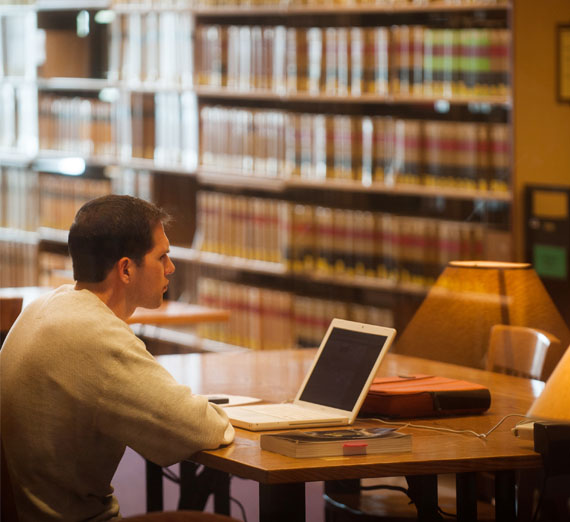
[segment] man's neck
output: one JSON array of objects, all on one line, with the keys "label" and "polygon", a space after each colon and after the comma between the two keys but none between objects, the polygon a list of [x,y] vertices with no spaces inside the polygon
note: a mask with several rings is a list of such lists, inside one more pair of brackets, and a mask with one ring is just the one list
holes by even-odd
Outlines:
[{"label": "man's neck", "polygon": [[105,281],[98,283],[76,282],[75,286],[75,290],[87,290],[96,295],[102,301],[121,319],[125,321],[133,314],[134,310],[128,303],[125,293],[119,290],[113,285],[109,281],[105,280]]}]

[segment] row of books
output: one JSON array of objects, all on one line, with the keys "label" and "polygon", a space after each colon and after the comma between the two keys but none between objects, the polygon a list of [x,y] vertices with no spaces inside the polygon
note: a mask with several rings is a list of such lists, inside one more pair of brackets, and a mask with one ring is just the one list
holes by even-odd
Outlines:
[{"label": "row of books", "polygon": [[[390,213],[337,209],[296,204],[292,209],[291,236],[287,258],[291,269],[296,272],[348,276],[363,276],[401,283],[411,283],[427,287],[433,284],[444,266],[451,260],[492,258],[496,251],[490,251],[498,237],[485,224],[395,215]],[[508,234],[497,232],[501,240],[508,239]]]},{"label": "row of books", "polygon": [[128,161],[132,159],[152,159],[157,165],[182,167],[191,170],[195,169],[197,164],[197,98],[191,91],[182,93],[167,91],[148,94],[137,92],[120,92],[115,100],[109,102],[91,98],[42,95],[40,100],[39,129],[41,149],[64,151],[90,157]]},{"label": "row of books", "polygon": [[196,30],[196,72],[198,84],[244,91],[259,89],[282,93],[308,92],[312,94],[347,95],[359,96],[363,94],[388,95],[439,96],[449,97],[466,95],[485,96],[508,95],[509,89],[510,31],[502,28],[434,28],[404,25],[387,27],[323,27],[300,28],[276,26],[199,25]]},{"label": "row of books", "polygon": [[215,106],[202,106],[200,113],[200,164],[206,169],[227,169],[245,175],[287,178],[296,176],[310,180],[340,179],[357,181],[363,184],[382,183],[389,185],[406,183],[508,191],[510,184],[510,137],[508,124],[419,120],[379,116],[375,117],[300,113]]},{"label": "row of books", "polygon": [[224,193],[200,191],[197,196],[197,233],[195,237],[195,247],[203,251],[248,259],[287,264],[286,254],[290,240],[289,219],[289,203],[279,200],[228,195]]},{"label": "row of books", "polygon": [[62,284],[73,282],[72,262],[69,256],[50,252],[40,251],[37,241],[27,241],[20,238],[16,240],[10,240],[6,238],[0,238],[0,287],[41,286],[57,287]]},{"label": "row of books", "polygon": [[42,173],[39,178],[40,204],[40,211],[39,216],[40,226],[63,230],[68,230],[72,223],[78,209],[86,202],[97,197],[111,193],[111,182],[107,179],[92,179],[80,177],[72,178],[60,175],[55,175]]},{"label": "row of books", "polygon": [[112,81],[121,81],[131,84],[142,82],[173,84],[179,84],[189,86],[193,84],[193,36],[193,18],[189,11],[152,11],[144,13],[137,11],[126,14],[117,14],[111,24],[110,33],[108,78]]},{"label": "row of books", "polygon": [[38,245],[37,241],[7,240],[0,238],[0,287],[29,286],[33,286],[37,285],[38,277],[38,267],[37,263],[38,249]]},{"label": "row of books", "polygon": [[40,224],[40,207],[42,212],[41,225],[61,229],[67,229],[77,208],[86,200],[111,192],[117,194],[127,194],[151,201],[154,195],[153,174],[146,170],[136,170],[128,168],[118,168],[108,169],[109,180],[92,180],[80,178],[52,175],[20,167],[0,167],[0,227],[26,231],[36,231]]},{"label": "row of books", "polygon": [[108,167],[106,173],[111,179],[111,189],[113,194],[124,194],[140,198],[149,201],[154,201],[154,176],[152,172],[144,169],[121,168],[115,167]]},{"label": "row of books", "polygon": [[35,57],[36,55],[36,16],[34,12],[30,11],[24,11],[20,12],[14,11],[9,13],[0,13],[0,78],[16,78],[32,80],[36,77],[35,71],[36,63]]},{"label": "row of books", "polygon": [[41,286],[56,287],[62,284],[68,284],[73,283],[73,273],[72,262],[70,256],[52,252],[44,251],[38,252],[38,284]]},{"label": "row of books", "polygon": [[319,345],[332,319],[336,317],[364,323],[393,327],[394,323],[393,311],[389,308],[384,308],[354,303],[348,303],[331,300],[300,296],[295,296],[293,303],[294,326],[296,345],[300,347],[315,347]]},{"label": "row of books", "polygon": [[204,338],[253,349],[282,349],[294,347],[311,347],[318,346],[332,318],[336,317],[389,326],[393,324],[392,310],[337,301],[298,296],[290,292],[280,291],[206,278],[199,278],[197,286],[199,304],[230,310],[230,320],[225,323],[204,323],[199,325],[198,332]]},{"label": "row of books", "polygon": [[[158,165],[171,166],[181,166],[188,170],[196,169],[198,162],[198,115],[197,98],[193,92],[165,92],[155,94],[155,149],[154,160]],[[133,129],[137,125],[136,118],[133,122]]]},{"label": "row of books", "polygon": [[291,203],[279,200],[253,198],[202,191],[198,196],[197,216],[198,228],[195,247],[203,251],[247,259],[277,262],[296,272],[352,276],[363,276],[401,282],[410,282],[427,286],[433,283],[443,267],[451,260],[496,258],[497,250],[490,251],[495,241],[508,241],[508,234],[489,230],[486,224],[396,215],[392,213],[342,209]]},{"label": "row of books", "polygon": [[38,148],[37,99],[37,90],[35,85],[25,83],[16,85],[5,82],[0,82],[0,152],[5,151],[29,156],[35,154]]},{"label": "row of books", "polygon": [[39,224],[39,191],[38,187],[39,179],[38,173],[30,170],[13,167],[0,167],[0,227],[5,228],[10,228],[19,230],[36,231]]},{"label": "row of books", "polygon": [[113,126],[116,119],[114,112],[115,107],[111,103],[90,98],[57,96],[53,95],[41,94],[39,101],[39,144],[41,150],[58,150],[78,154],[85,157],[107,157],[114,156],[115,147]]}]

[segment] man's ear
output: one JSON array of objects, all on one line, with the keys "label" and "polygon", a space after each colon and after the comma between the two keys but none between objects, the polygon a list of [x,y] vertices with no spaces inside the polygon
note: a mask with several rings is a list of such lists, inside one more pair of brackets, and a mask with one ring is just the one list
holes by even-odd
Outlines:
[{"label": "man's ear", "polygon": [[126,257],[122,257],[117,263],[116,269],[120,280],[126,284],[130,283],[132,275],[132,266],[133,264],[130,258]]}]

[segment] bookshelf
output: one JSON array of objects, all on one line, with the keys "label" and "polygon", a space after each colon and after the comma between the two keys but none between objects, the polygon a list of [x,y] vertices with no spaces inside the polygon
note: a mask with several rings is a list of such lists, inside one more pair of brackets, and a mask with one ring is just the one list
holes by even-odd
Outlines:
[{"label": "bookshelf", "polygon": [[[200,333],[220,346],[273,349],[316,342],[331,314],[403,328],[447,259],[478,257],[511,260],[517,257],[516,234],[517,190],[513,156],[515,72],[512,67],[514,5],[507,1],[341,2],[224,2],[161,0],[71,2],[52,0],[0,6],[2,42],[12,46],[26,35],[38,34],[45,57],[31,48],[20,51],[23,63],[3,62],[0,76],[3,114],[9,116],[0,136],[1,244],[8,235],[11,242],[34,243],[39,254],[62,255],[70,218],[83,200],[108,192],[129,193],[155,201],[174,214],[176,221],[170,235],[173,257],[178,265],[170,296],[233,309],[235,318],[226,327],[205,326]],[[36,274],[69,271],[68,264],[46,257]],[[28,190],[35,194],[17,225],[7,208],[24,201]],[[19,34],[6,37],[7,20],[19,20]],[[13,177],[25,179],[30,186],[14,187]]]},{"label": "bookshelf", "polygon": [[[195,42],[195,87],[200,109],[200,149],[198,169],[197,239],[194,244],[198,272],[234,285],[236,265],[244,282],[268,281],[272,289],[296,288],[303,298],[340,301],[347,309],[331,311],[347,318],[357,302],[383,312],[383,321],[401,328],[448,257],[510,257],[512,191],[510,161],[511,104],[509,4],[479,3],[352,3],[288,4],[224,6],[199,5],[196,9]],[[271,265],[249,244],[236,244],[235,238],[253,236],[240,230],[247,227],[259,196],[282,209],[276,227],[280,251]],[[455,47],[469,47],[472,55],[462,56]],[[487,70],[481,64],[474,55],[488,56]],[[219,273],[223,265],[231,275]]]}]

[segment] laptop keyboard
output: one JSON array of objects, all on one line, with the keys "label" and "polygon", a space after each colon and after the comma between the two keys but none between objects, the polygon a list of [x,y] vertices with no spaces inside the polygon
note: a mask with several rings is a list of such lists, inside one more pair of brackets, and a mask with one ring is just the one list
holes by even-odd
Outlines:
[{"label": "laptop keyboard", "polygon": [[290,404],[270,404],[266,405],[256,405],[253,407],[244,406],[239,409],[247,412],[249,418],[251,414],[251,420],[255,420],[253,416],[257,416],[261,419],[267,416],[273,417],[277,419],[294,420],[309,420],[322,418],[325,419],[330,418],[330,414],[320,412],[315,410],[311,410]]}]

